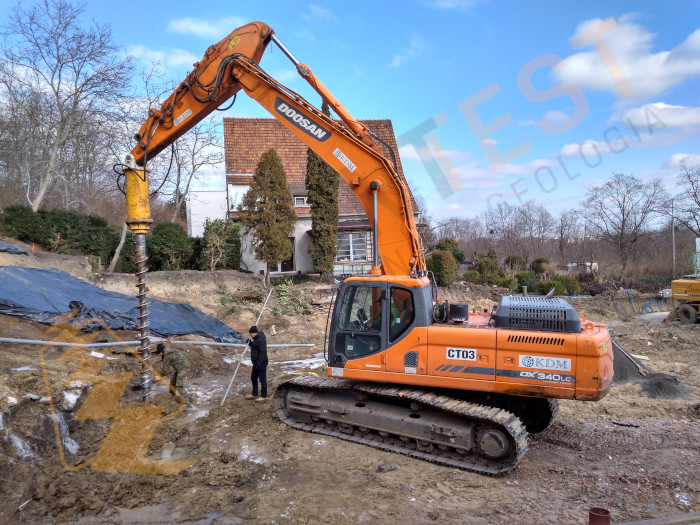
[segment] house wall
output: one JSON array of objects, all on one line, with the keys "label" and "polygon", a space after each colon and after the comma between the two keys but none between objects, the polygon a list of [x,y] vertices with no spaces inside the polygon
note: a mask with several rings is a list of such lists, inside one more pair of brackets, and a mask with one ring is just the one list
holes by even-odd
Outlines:
[{"label": "house wall", "polygon": [[313,266],[313,261],[309,249],[311,238],[310,232],[312,224],[310,218],[298,218],[294,226],[294,266],[296,272],[307,273],[311,273],[314,271]]},{"label": "house wall", "polygon": [[265,273],[267,266],[265,262],[259,261],[256,259],[251,245],[250,232],[247,228],[241,228],[241,269],[252,272],[257,274],[261,273]]},{"label": "house wall", "polygon": [[[309,252],[311,223],[310,218],[300,218],[295,222],[293,231],[294,245],[294,273],[313,273],[313,262]],[[246,229],[242,231],[242,240],[241,244],[242,260],[241,268],[256,273],[266,270],[266,263],[256,260],[251,244],[249,230]],[[277,273],[277,268],[271,270],[271,274]]]},{"label": "house wall", "polygon": [[204,224],[207,219],[223,219],[227,218],[227,192],[223,190],[204,190],[200,191],[189,191],[186,201],[187,221],[187,229],[189,237],[202,237],[204,230]]}]

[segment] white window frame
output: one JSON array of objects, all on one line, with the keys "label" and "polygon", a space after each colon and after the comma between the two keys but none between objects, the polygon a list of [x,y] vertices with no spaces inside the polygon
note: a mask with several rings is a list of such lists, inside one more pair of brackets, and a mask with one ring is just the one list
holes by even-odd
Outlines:
[{"label": "white window frame", "polygon": [[[369,232],[365,231],[357,231],[353,232],[346,232],[338,233],[335,263],[350,263],[365,262],[369,261],[371,257],[369,243]],[[343,243],[346,247],[343,251],[348,253],[341,254],[341,245],[344,237],[347,237],[347,244]],[[361,257],[355,253],[355,249],[359,252],[365,251]],[[357,243],[356,239],[363,239]]]},{"label": "white window frame", "polygon": [[[299,195],[295,195],[293,196],[294,202],[294,207],[302,207],[309,206],[308,203],[308,196]],[[297,199],[299,199],[303,200],[303,201],[302,205],[297,203]]]}]

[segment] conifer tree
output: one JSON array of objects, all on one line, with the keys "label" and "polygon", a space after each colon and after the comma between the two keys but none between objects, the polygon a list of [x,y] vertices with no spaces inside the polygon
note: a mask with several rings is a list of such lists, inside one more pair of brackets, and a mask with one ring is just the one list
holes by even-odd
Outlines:
[{"label": "conifer tree", "polygon": [[269,268],[291,257],[293,252],[293,244],[290,238],[296,217],[292,207],[291,193],[286,180],[286,175],[280,157],[274,149],[270,149],[262,155],[256,169],[250,188],[243,198],[238,208],[241,224],[250,230],[251,242],[256,258],[267,263],[268,267],[265,281],[269,283]]},{"label": "conifer tree", "polygon": [[[338,193],[339,175],[320,157],[309,148],[307,157],[306,186],[308,193],[307,201],[311,207],[312,228],[311,233],[312,238],[309,250],[312,257],[314,270],[323,274],[331,274],[335,261],[339,213],[338,206]],[[330,116],[330,109],[324,100],[322,110],[325,115]]]}]

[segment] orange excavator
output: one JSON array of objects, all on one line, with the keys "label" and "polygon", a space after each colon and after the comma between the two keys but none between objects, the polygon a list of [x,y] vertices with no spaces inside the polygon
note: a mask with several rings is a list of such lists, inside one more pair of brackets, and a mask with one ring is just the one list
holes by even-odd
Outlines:
[{"label": "orange excavator", "polygon": [[[206,54],[159,109],[152,109],[136,137],[137,143],[126,161],[127,220],[136,236],[136,258],[141,315],[141,354],[148,359],[145,235],[151,225],[146,162],[241,90],[256,101],[325,161],[349,184],[373,224],[374,260],[370,273],[345,279],[332,302],[325,351],[328,378],[296,377],[279,384],[274,395],[274,408],[280,419],[294,428],[324,434],[442,464],[488,474],[512,471],[528,448],[528,433],[546,430],[558,411],[557,399],[600,400],[607,392],[613,379],[613,358],[610,337],[605,326],[585,320],[562,298],[504,296],[492,312],[470,312],[467,304],[438,302],[436,287],[426,267],[422,242],[415,225],[409,190],[387,148],[367,127],[352,116],[305,65],[296,60],[265,23],[254,22],[237,29],[207,50]],[[258,64],[269,42],[274,42],[341,120],[334,120],[264,72]],[[146,366],[140,377],[145,388],[150,380]]]}]

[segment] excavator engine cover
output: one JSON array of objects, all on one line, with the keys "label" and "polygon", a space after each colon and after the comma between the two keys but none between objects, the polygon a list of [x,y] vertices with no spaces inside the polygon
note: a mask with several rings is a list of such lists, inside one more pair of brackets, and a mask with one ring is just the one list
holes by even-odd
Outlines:
[{"label": "excavator engine cover", "polygon": [[581,320],[574,308],[563,299],[539,297],[509,296],[503,296],[500,301],[493,316],[495,321],[495,327],[502,328],[577,333],[581,332]]}]

